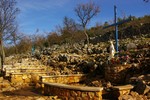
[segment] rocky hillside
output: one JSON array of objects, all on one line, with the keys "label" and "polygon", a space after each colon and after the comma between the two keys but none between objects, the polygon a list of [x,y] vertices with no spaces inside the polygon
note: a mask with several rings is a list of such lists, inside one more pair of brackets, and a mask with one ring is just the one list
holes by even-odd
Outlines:
[{"label": "rocky hillside", "polygon": [[[144,35],[147,35],[147,37],[150,37],[150,16],[143,16],[145,17],[133,18],[134,20],[131,21],[120,25],[118,27],[118,35],[119,39],[133,38],[140,37]],[[107,41],[111,39],[112,39],[116,38],[114,37],[115,31],[114,29],[116,28],[112,27],[104,29],[103,28],[105,25],[104,26],[94,27],[89,30],[89,33],[97,34],[96,37],[91,38],[91,42],[94,43],[96,43],[102,41]]]},{"label": "rocky hillside", "polygon": [[[16,55],[7,57],[6,60],[5,64],[11,64],[15,66],[19,66],[28,65],[31,67],[33,65],[40,65],[45,68],[47,72],[51,72],[55,75],[72,74],[77,74],[81,73],[88,74],[88,79],[79,84],[90,86],[102,86],[107,90],[111,89],[111,87],[116,85],[133,84],[136,86],[129,95],[124,95],[123,97],[119,97],[123,99],[126,98],[134,99],[141,98],[140,100],[145,99],[150,99],[150,81],[149,77],[150,67],[150,38],[144,37],[145,36],[138,38],[134,39],[126,38],[128,39],[123,39],[119,41],[120,46],[119,47],[119,52],[117,55],[116,54],[114,59],[108,60],[109,54],[108,46],[109,48],[109,42],[100,42],[96,44],[91,44],[87,45],[83,43],[77,43],[73,45],[66,44],[64,45],[54,45],[48,48],[44,48],[41,50],[36,49],[32,54],[28,52],[28,55],[22,54],[24,55]],[[110,71],[105,68],[109,67],[112,71]],[[14,89],[18,87],[12,87]]]},{"label": "rocky hillside", "polygon": [[[109,48],[110,44],[108,40],[114,40],[114,32],[113,28],[107,29],[108,30],[99,31],[99,28],[92,30],[94,34],[94,32],[102,32],[106,34],[99,34],[93,38],[91,38],[91,43],[88,45],[83,42],[73,43],[66,43],[59,45],[56,44],[48,47],[37,48],[31,52],[11,56],[7,57],[5,61],[5,65],[12,65],[13,67],[22,68],[25,66],[32,67],[32,66],[36,67],[38,64],[41,68],[45,68],[47,72],[51,72],[53,75],[80,74],[88,74],[87,80],[80,83],[79,84],[96,87],[94,86],[103,87],[107,91],[111,90],[111,87],[118,85],[132,84],[136,87],[130,92],[130,94],[119,97],[120,100],[137,99],[142,100],[146,100],[150,99],[150,42],[150,16],[146,16],[140,19],[140,18],[126,24],[119,26],[119,52],[115,54],[115,58],[109,59]],[[9,88],[4,88],[0,90],[3,94],[5,91],[13,90],[17,90],[19,86],[14,86],[7,80],[3,80],[3,78],[0,78],[0,82],[1,84],[5,83]],[[2,96],[5,97],[5,95]],[[114,43],[115,45],[115,40]]]}]

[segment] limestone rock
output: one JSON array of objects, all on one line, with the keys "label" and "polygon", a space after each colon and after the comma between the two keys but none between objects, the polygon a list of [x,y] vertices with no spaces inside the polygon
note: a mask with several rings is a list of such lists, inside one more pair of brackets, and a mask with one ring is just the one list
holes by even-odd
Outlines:
[{"label": "limestone rock", "polygon": [[128,44],[127,45],[127,50],[134,49],[138,48],[137,47],[135,43],[130,43]]},{"label": "limestone rock", "polygon": [[144,95],[150,91],[150,86],[146,85],[143,81],[139,81],[136,86],[135,89],[136,92],[140,94],[143,94]]},{"label": "limestone rock", "polygon": [[148,100],[148,98],[146,96],[140,95],[138,93],[131,91],[130,94],[126,94],[119,97],[118,99],[121,100]]},{"label": "limestone rock", "polygon": [[0,77],[0,83],[3,82],[3,77]]}]

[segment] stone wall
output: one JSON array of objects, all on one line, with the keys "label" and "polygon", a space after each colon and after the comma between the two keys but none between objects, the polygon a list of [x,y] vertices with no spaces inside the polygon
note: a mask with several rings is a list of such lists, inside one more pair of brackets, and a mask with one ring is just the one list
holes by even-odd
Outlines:
[{"label": "stone wall", "polygon": [[44,92],[44,88],[45,88],[43,83],[45,82],[52,83],[59,83],[66,84],[77,83],[86,79],[86,75],[84,74],[74,74],[70,75],[58,75],[44,76],[40,76],[39,82],[40,84],[39,85],[41,86],[42,90],[42,95]]},{"label": "stone wall", "polygon": [[64,84],[76,83],[82,81],[86,79],[86,75],[84,74],[73,74],[71,75],[60,75],[46,76],[40,76],[40,81],[41,83],[45,82],[54,83],[66,83]]},{"label": "stone wall", "polygon": [[4,73],[4,74],[6,77],[10,76],[11,73],[29,73],[34,71],[35,72],[44,72],[46,70],[43,68],[34,68],[30,67],[32,68],[5,68]]},{"label": "stone wall", "polygon": [[30,72],[26,73],[11,73],[10,76],[10,81],[15,84],[19,83],[20,84],[24,84],[37,83],[39,82],[39,76],[43,76],[48,75],[51,73],[41,72],[34,72],[28,73]]},{"label": "stone wall", "polygon": [[68,85],[57,83],[51,83],[43,82],[44,86],[44,94],[47,95],[56,95],[60,98],[64,100],[102,100],[102,92],[103,88],[99,87],[91,87],[75,86]]},{"label": "stone wall", "polygon": [[126,95],[130,93],[131,89],[135,88],[134,87],[133,85],[125,85],[123,86],[116,86],[112,87],[112,91],[110,93],[114,99],[117,99],[122,96],[126,94]]},{"label": "stone wall", "polygon": [[48,76],[40,76],[40,83],[42,83],[42,93],[46,95],[57,95],[64,100],[68,100],[68,98],[72,100],[89,100],[93,99],[94,100],[102,100],[102,96],[104,95],[108,96],[108,95],[112,96],[109,98],[113,98],[117,99],[121,96],[125,94],[129,94],[131,89],[134,87],[132,85],[118,86],[113,86],[110,91],[103,90],[103,88],[101,87],[92,87],[78,86],[69,85],[72,83],[77,83],[86,79],[87,78],[86,75],[78,74],[74,74],[76,75],[66,75]]},{"label": "stone wall", "polygon": [[124,83],[126,75],[127,75],[128,68],[129,68],[132,66],[128,64],[127,65],[123,65],[119,64],[121,65],[107,65],[105,68],[105,79],[111,82],[112,83],[121,84],[119,83]]}]

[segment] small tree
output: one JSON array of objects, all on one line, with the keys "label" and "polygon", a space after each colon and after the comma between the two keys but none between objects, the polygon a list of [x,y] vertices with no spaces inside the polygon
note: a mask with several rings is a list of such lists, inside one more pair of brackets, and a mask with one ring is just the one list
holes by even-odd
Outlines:
[{"label": "small tree", "polygon": [[10,30],[9,34],[10,32],[10,34],[7,35],[3,38],[5,38],[5,41],[8,41],[6,42],[14,46],[15,50],[15,52],[13,52],[17,54],[18,52],[17,43],[18,45],[18,43],[23,37],[24,36],[23,33],[18,32],[18,25],[15,26],[15,24]]},{"label": "small tree", "polygon": [[89,2],[89,3],[76,5],[78,6],[75,8],[75,12],[79,18],[80,19],[80,23],[81,23],[84,30],[84,34],[86,35],[87,43],[88,45],[89,43],[89,37],[86,30],[88,29],[86,29],[88,22],[89,24],[90,20],[100,12],[100,10],[99,6],[97,6],[92,2]]},{"label": "small tree", "polygon": [[75,21],[71,18],[69,18],[65,16],[63,20],[64,28],[64,30],[66,30],[70,33],[72,33],[78,30],[77,27],[77,25]]},{"label": "small tree", "polygon": [[78,29],[76,22],[71,18],[69,18],[65,16],[63,20],[63,27],[61,31],[61,36],[64,40],[64,42],[71,43],[73,42],[73,37],[74,33],[78,31],[77,27]]},{"label": "small tree", "polygon": [[25,36],[21,38],[21,39],[17,45],[18,51],[19,49],[18,53],[26,53],[30,51],[31,51],[32,45],[32,41],[30,37],[30,36],[25,35]]},{"label": "small tree", "polygon": [[60,44],[60,40],[61,42],[60,37],[56,32],[52,32],[48,34],[47,39],[48,42],[50,46],[54,45],[55,44]]},{"label": "small tree", "polygon": [[3,38],[4,36],[9,34],[11,29],[12,29],[13,26],[15,22],[16,15],[18,12],[19,11],[18,8],[14,7],[16,6],[16,1],[14,0],[0,0],[0,65],[1,69],[3,68],[3,64],[5,56],[3,45]]}]

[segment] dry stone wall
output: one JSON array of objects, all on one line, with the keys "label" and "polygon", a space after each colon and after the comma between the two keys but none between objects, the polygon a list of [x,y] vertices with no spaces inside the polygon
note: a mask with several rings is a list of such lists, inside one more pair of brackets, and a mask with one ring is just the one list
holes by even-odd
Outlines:
[{"label": "dry stone wall", "polygon": [[25,73],[38,72],[44,72],[46,70],[43,68],[36,68],[32,67],[30,68],[5,68],[4,74],[7,78],[8,75],[9,77],[11,73]]},{"label": "dry stone wall", "polygon": [[39,76],[42,76],[49,75],[49,73],[43,72],[34,72],[30,73],[11,73],[10,75],[10,79],[11,83],[15,84],[19,84],[17,83],[22,84],[31,84],[31,83],[35,84],[39,82]]},{"label": "dry stone wall", "polygon": [[106,65],[105,70],[105,79],[113,83],[118,83],[116,84],[124,83],[125,82],[125,78],[127,74],[128,68],[129,68],[132,66],[128,64],[126,65],[114,65],[116,66],[110,65]]},{"label": "dry stone wall", "polygon": [[58,95],[58,97],[64,100],[70,100],[68,99],[73,100],[102,100],[102,92],[103,88],[99,87],[89,87],[73,86],[63,84],[55,83],[48,83],[44,82],[43,85],[44,83],[44,93],[47,95]]},{"label": "dry stone wall", "polygon": [[71,75],[57,75],[53,76],[55,75],[51,76],[40,76],[40,81],[41,83],[45,82],[54,83],[62,83],[66,84],[75,83],[82,81],[86,79],[86,75],[84,74],[73,74]]},{"label": "dry stone wall", "polygon": [[130,85],[125,85],[123,86],[116,86],[112,87],[112,91],[110,92],[113,98],[116,99],[117,99],[122,96],[126,94],[129,94],[132,88],[133,90],[134,86]]}]

